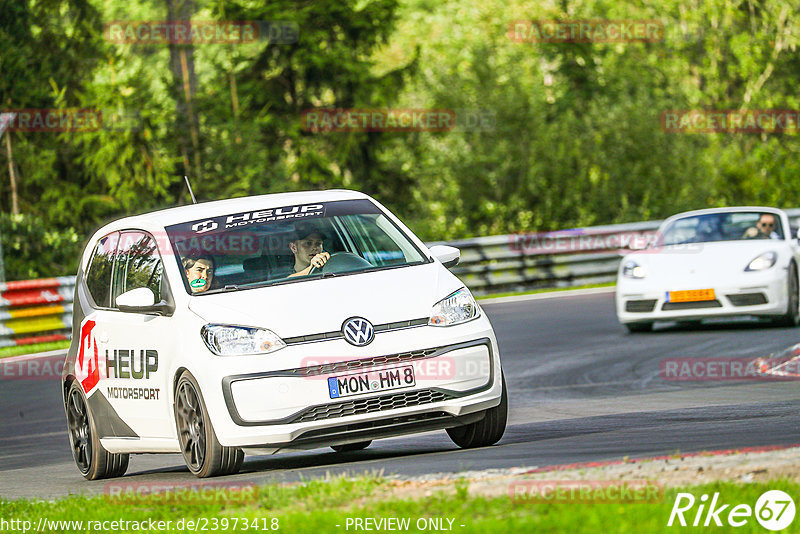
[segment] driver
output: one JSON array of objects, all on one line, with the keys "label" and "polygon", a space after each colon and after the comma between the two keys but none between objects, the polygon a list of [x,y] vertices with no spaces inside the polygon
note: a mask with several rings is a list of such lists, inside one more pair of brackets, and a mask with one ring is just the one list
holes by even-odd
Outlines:
[{"label": "driver", "polygon": [[754,227],[748,228],[746,232],[744,233],[743,238],[748,239],[777,239],[780,237],[776,231],[776,218],[773,214],[763,213]]},{"label": "driver", "polygon": [[214,277],[215,265],[213,257],[206,255],[190,256],[183,258],[182,263],[185,275],[191,289],[192,293],[201,293],[209,289],[211,283]]},{"label": "driver", "polygon": [[323,251],[323,240],[328,236],[315,225],[308,223],[302,223],[297,225],[294,240],[289,243],[289,247],[295,257],[295,261],[292,273],[287,276],[291,277],[300,276],[305,276],[309,274],[312,268],[322,268],[331,256],[328,252]]}]

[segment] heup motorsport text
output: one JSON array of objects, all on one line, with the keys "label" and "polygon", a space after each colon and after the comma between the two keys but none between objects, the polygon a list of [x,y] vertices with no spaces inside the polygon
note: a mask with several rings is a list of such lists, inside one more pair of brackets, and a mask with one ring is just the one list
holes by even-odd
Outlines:
[{"label": "heup motorsport text", "polygon": [[197,233],[203,233],[214,230],[223,225],[225,229],[239,227],[257,223],[289,219],[295,219],[321,216],[325,213],[323,204],[309,204],[296,206],[273,208],[224,216],[195,223],[190,227]]},{"label": "heup motorsport text", "polygon": [[[151,375],[158,371],[158,352],[154,350],[139,350],[138,356],[134,350],[113,350],[113,355],[106,350],[106,374],[107,378],[142,380],[149,380]],[[158,400],[160,388],[122,387],[107,387],[107,396],[112,399],[151,400]]]}]

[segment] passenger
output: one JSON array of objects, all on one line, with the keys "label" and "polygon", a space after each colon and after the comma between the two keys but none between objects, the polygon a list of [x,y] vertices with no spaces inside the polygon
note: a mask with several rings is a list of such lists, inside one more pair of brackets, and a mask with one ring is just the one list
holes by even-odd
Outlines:
[{"label": "passenger", "polygon": [[202,255],[204,256],[193,256],[183,258],[182,263],[185,273],[186,278],[189,283],[192,293],[201,293],[208,290],[213,280],[215,268],[215,263],[212,256]]},{"label": "passenger", "polygon": [[289,277],[304,276],[308,275],[312,268],[322,268],[331,256],[328,252],[323,251],[323,240],[327,237],[324,232],[315,225],[306,223],[298,225],[294,238],[289,244],[290,249],[294,255],[295,261],[292,272],[288,274]]},{"label": "passenger", "polygon": [[754,227],[747,228],[742,238],[749,239],[779,239],[780,237],[776,231],[776,217],[772,214],[765,213],[760,216],[759,220]]}]

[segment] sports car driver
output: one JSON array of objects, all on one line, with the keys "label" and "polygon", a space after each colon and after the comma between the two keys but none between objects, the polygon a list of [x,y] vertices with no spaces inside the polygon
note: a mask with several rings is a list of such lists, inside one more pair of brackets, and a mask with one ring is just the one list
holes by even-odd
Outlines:
[{"label": "sports car driver", "polygon": [[760,216],[758,221],[755,226],[747,229],[743,236],[746,239],[776,239],[780,238],[776,231],[776,218],[774,215],[765,213]]}]

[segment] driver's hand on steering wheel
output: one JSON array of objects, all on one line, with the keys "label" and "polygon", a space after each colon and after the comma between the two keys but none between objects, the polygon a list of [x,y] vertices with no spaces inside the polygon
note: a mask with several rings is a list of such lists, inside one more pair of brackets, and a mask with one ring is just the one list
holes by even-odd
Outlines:
[{"label": "driver's hand on steering wheel", "polygon": [[319,269],[323,267],[331,256],[328,252],[322,252],[317,254],[311,259],[310,264],[311,266]]}]

